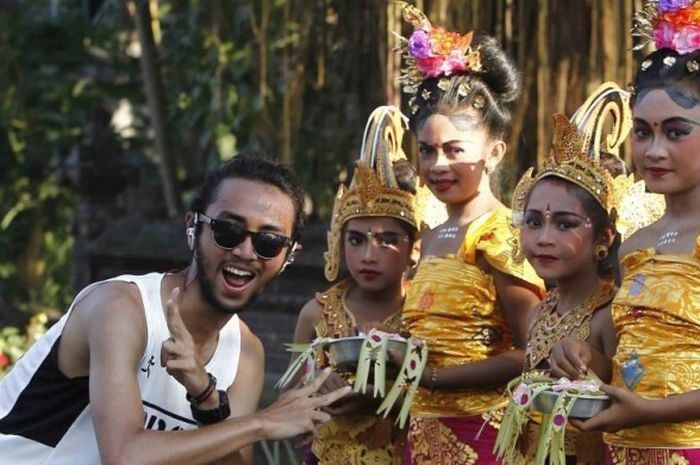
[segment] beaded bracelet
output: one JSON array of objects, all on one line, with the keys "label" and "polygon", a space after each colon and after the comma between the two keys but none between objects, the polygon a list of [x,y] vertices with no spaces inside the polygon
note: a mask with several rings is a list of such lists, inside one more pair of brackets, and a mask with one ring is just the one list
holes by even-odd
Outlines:
[{"label": "beaded bracelet", "polygon": [[197,396],[191,396],[188,392],[186,395],[186,399],[191,405],[196,407],[207,400],[212,394],[216,388],[217,380],[212,374],[207,372],[209,383],[205,389]]}]

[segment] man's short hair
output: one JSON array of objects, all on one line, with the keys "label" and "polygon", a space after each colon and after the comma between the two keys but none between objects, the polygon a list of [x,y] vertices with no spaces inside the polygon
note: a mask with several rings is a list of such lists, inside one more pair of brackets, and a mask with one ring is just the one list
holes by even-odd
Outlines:
[{"label": "man's short hair", "polygon": [[277,187],[289,196],[292,201],[295,210],[292,240],[298,241],[304,226],[304,191],[298,178],[292,170],[258,152],[243,152],[224,163],[217,169],[206,176],[197,194],[193,199],[190,205],[190,211],[203,213],[216,197],[219,187],[224,180],[237,178],[258,181]]}]

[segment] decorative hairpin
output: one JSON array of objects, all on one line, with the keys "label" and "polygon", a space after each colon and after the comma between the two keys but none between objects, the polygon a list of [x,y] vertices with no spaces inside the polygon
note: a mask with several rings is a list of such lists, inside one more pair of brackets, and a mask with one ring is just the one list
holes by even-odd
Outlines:
[{"label": "decorative hairpin", "polygon": [[641,10],[635,14],[632,35],[641,39],[641,43],[634,47],[634,51],[644,47],[648,43],[653,41],[658,49],[665,48],[670,48],[682,55],[700,49],[700,0],[645,0]]},{"label": "decorative hairpin", "polygon": [[[432,25],[425,14],[417,8],[403,1],[398,1],[406,21],[412,24],[414,31],[408,39],[400,37],[401,43],[400,48],[403,53],[406,63],[400,79],[404,92],[415,95],[419,86],[424,79],[442,76],[448,77],[459,72],[479,73],[484,71],[482,66],[479,48],[471,48],[472,32],[462,35]],[[445,90],[450,82],[441,80],[438,84],[439,89]]]}]

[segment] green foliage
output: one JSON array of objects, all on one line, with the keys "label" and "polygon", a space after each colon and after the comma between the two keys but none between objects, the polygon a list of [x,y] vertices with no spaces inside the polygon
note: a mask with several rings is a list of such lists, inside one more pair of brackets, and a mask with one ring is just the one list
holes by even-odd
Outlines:
[{"label": "green foliage", "polygon": [[252,46],[249,38],[240,36],[237,27],[246,15],[239,2],[189,2],[187,7],[176,1],[164,1],[159,3],[159,17],[162,33],[159,52],[167,97],[169,121],[175,130],[171,131],[173,147],[179,147],[180,177],[187,185],[193,186],[201,179],[206,171],[223,160],[231,158],[245,146],[252,120],[255,116],[251,96],[251,88],[245,83],[252,81]]},{"label": "green foliage", "polygon": [[113,24],[104,22],[90,25],[79,0],[58,2],[59,8],[52,9],[47,2],[36,2],[25,0],[0,11],[0,68],[7,71],[0,74],[0,255],[0,295],[7,299],[10,306],[34,313],[44,308],[64,309],[72,293],[70,282],[71,223],[75,206],[75,196],[57,177],[59,165],[74,148],[89,142],[86,132],[86,124],[97,109],[111,106],[120,95],[124,95],[123,76],[136,69],[123,52],[123,42]]},{"label": "green foliage", "polygon": [[[245,149],[261,149],[294,166],[314,203],[314,214],[328,216],[339,176],[356,157],[365,119],[373,107],[383,102],[379,64],[381,52],[373,41],[381,31],[382,2],[368,4],[360,18],[354,5],[325,1],[308,4],[294,0],[159,0],[152,23],[165,95],[170,142],[177,158],[177,179],[188,197],[209,168]],[[97,119],[128,107],[130,127],[110,135],[122,161],[138,159],[157,163],[144,91],[137,35],[123,0],[105,0],[95,18],[89,18],[83,0],[48,2],[16,0],[0,5],[0,75],[0,302],[8,303],[0,311],[1,322],[7,307],[33,313],[48,308],[64,311],[72,293],[71,274],[72,229],[85,225],[71,225],[76,212],[75,179],[65,174],[76,171],[76,153],[81,153],[80,163],[97,163],[108,155],[95,130]],[[140,183],[154,183],[147,174]]]},{"label": "green foliage", "polygon": [[48,319],[46,314],[42,313],[38,313],[32,317],[24,332],[15,327],[10,326],[0,329],[0,380],[10,370],[13,365],[29,348],[38,339],[46,332],[46,326]]}]

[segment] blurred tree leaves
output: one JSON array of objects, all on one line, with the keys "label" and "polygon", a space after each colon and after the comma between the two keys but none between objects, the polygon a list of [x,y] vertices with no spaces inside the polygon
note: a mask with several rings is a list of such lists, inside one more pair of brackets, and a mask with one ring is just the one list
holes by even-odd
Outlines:
[{"label": "blurred tree leaves", "polygon": [[[398,93],[388,60],[395,45],[391,31],[407,33],[409,28],[399,20],[396,8],[387,0],[136,0],[139,5],[149,5],[165,100],[165,110],[176,167],[176,177],[185,205],[205,172],[244,149],[262,149],[295,168],[306,187],[313,206],[312,217],[328,218],[337,183],[357,157],[364,122],[375,106],[396,100]],[[64,310],[71,294],[71,229],[76,227],[77,193],[65,184],[76,167],[76,151],[82,164],[101,160],[110,144],[99,144],[95,121],[104,115],[120,117],[111,130],[119,160],[130,164],[134,158],[156,165],[158,161],[139,62],[140,46],[124,0],[0,0],[0,322],[6,307],[34,312],[46,308]],[[509,183],[547,151],[550,114],[563,111],[570,114],[584,99],[586,93],[603,80],[629,81],[633,68],[632,41],[625,31],[639,0],[562,1],[518,2],[511,0],[415,0],[435,23],[460,31],[471,29],[495,34],[523,72],[524,92],[515,114],[506,167]],[[140,170],[142,183],[156,183],[155,170]]]},{"label": "blurred tree leaves", "polygon": [[[351,6],[326,0],[308,3],[297,0],[138,0],[151,5],[152,26],[166,98],[170,142],[175,149],[178,180],[187,198],[207,170],[245,148],[261,149],[297,168],[314,202],[314,214],[322,217],[328,214],[338,174],[356,157],[362,123],[372,107],[381,102],[381,85],[373,86],[371,75],[360,71],[359,63],[377,65],[379,57],[369,36],[357,27],[377,30],[382,5],[368,0]],[[74,292],[70,283],[73,220],[77,203],[75,185],[65,185],[77,169],[75,152],[81,151],[80,164],[106,156],[96,138],[93,121],[100,115],[126,114],[126,124],[116,123],[114,136],[124,153],[137,154],[157,164],[138,59],[140,52],[131,20],[122,0],[91,1],[69,0],[38,2],[27,0],[3,0],[0,5],[0,133],[0,307],[36,312],[45,308],[64,310]],[[360,33],[363,38],[359,44],[347,39],[347,35]]]},{"label": "blurred tree leaves", "polygon": [[60,182],[58,169],[72,148],[84,142],[86,122],[96,107],[103,105],[109,107],[120,94],[124,94],[120,76],[129,72],[129,60],[121,50],[123,46],[114,24],[104,21],[100,27],[91,27],[82,9],[82,2],[77,0],[70,2],[36,2],[24,1],[4,2],[0,11],[0,99],[0,289],[4,302],[3,306],[35,312],[44,308],[63,309],[73,292],[70,283],[71,220],[74,212],[74,195]]}]

